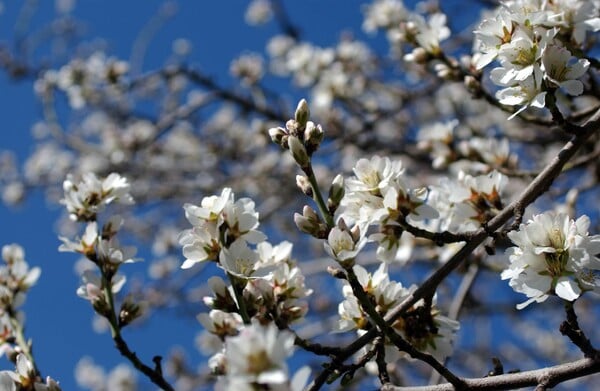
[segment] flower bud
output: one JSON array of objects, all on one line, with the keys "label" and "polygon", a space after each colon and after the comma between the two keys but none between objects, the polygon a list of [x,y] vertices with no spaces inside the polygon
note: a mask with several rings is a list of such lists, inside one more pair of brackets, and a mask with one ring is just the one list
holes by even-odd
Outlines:
[{"label": "flower bud", "polygon": [[314,231],[314,224],[311,223],[309,219],[308,219],[304,216],[298,213],[294,213],[294,222],[298,229],[302,232],[304,232],[313,235]]},{"label": "flower bud", "polygon": [[300,128],[299,124],[296,120],[292,119],[291,119],[286,122],[285,128],[286,128],[288,134],[294,136],[298,136],[302,128]]},{"label": "flower bud", "polygon": [[279,127],[275,128],[270,128],[268,131],[272,141],[277,144],[281,146],[282,144],[282,140],[285,135],[287,135],[287,133],[283,128]]},{"label": "flower bud", "polygon": [[339,205],[345,193],[344,184],[344,177],[339,173],[334,179],[331,186],[329,190],[328,203],[328,208],[335,210]]},{"label": "flower bud", "polygon": [[299,230],[306,233],[318,238],[323,225],[319,217],[314,210],[310,206],[306,205],[303,209],[303,214],[295,213],[294,216],[294,221]]},{"label": "flower bud", "polygon": [[310,115],[310,113],[307,101],[305,99],[301,99],[303,100],[300,100],[297,106],[295,113],[295,120],[296,120],[298,124],[300,129],[304,129],[306,125]]},{"label": "flower bud", "polygon": [[297,175],[296,178],[296,184],[305,195],[312,198],[313,194],[313,190],[311,185],[307,177],[303,175]]},{"label": "flower bud", "polygon": [[87,288],[90,293],[91,298],[90,303],[91,301],[92,306],[97,313],[104,316],[110,312],[110,308],[102,291],[97,287],[93,286],[93,284],[88,284]]},{"label": "flower bud", "polygon": [[316,125],[311,121],[307,121],[306,128],[304,132],[304,139],[305,145],[310,156],[313,152],[317,150],[324,137],[324,133],[321,125]]},{"label": "flower bud", "polygon": [[302,142],[298,138],[294,136],[290,136],[288,140],[289,149],[294,159],[302,169],[307,168],[310,164],[310,159],[306,149]]}]

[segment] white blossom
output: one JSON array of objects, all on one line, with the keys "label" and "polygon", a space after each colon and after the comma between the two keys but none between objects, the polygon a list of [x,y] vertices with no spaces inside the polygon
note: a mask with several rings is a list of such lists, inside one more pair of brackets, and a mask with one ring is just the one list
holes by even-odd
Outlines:
[{"label": "white blossom", "polygon": [[288,369],[285,361],[294,351],[294,335],[288,331],[281,331],[272,323],[265,327],[255,321],[241,330],[239,335],[227,338],[225,344],[226,374],[222,381],[226,384],[237,384],[241,385],[259,384],[266,386],[281,386],[288,382]]},{"label": "white blossom", "polygon": [[584,88],[583,83],[579,79],[587,70],[589,66],[589,61],[585,59],[578,59],[572,56],[570,52],[565,48],[557,45],[550,45],[544,52],[542,59],[542,63],[546,78],[557,87],[560,88],[570,95],[581,95]]},{"label": "white blossom", "polygon": [[518,231],[512,231],[507,235],[516,246],[508,249],[510,265],[502,274],[502,279],[510,279],[509,284],[515,291],[525,294],[529,299],[516,307],[521,309],[533,302],[543,302],[552,294],[568,301],[574,301],[585,291],[598,289],[600,285],[595,275],[595,270],[600,270],[600,260],[596,255],[600,253],[600,235],[590,236],[588,232],[590,221],[585,215],[574,221],[567,214],[547,212],[535,216],[525,224],[521,224]]},{"label": "white blossom", "polygon": [[105,206],[113,202],[119,202],[125,204],[133,204],[133,199],[130,193],[130,186],[127,179],[115,173],[112,173],[102,180],[93,173],[87,173],[82,176],[82,180],[78,183],[75,182],[73,176],[69,174],[63,183],[64,197],[61,201],[67,209],[72,220],[79,220],[88,221],[95,220],[96,214],[102,210]]}]

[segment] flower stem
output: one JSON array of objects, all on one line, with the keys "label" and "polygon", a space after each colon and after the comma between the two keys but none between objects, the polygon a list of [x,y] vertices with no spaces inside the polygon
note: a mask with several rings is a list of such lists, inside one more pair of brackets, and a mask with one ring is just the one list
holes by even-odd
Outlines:
[{"label": "flower stem", "polygon": [[322,196],[316,177],[312,168],[312,164],[310,162],[308,166],[305,170],[307,176],[313,192],[313,198],[317,205],[318,209],[329,228],[331,228],[335,226],[332,215],[329,212],[329,210]]},{"label": "flower stem", "polygon": [[[162,370],[158,364],[154,369],[144,364],[130,348],[122,336],[114,304],[114,296],[112,290],[112,283],[102,271],[102,280],[105,297],[109,308],[105,314],[103,314],[110,324],[112,338],[119,353],[128,359],[134,367],[145,375],[155,384],[163,390],[168,391],[174,391],[174,389],[166,380],[162,375]],[[156,356],[154,362],[160,363],[160,359],[156,360]]]},{"label": "flower stem", "polygon": [[9,314],[10,323],[13,329],[13,336],[15,337],[17,345],[21,348],[22,352],[27,358],[31,364],[33,368],[35,375],[41,377],[41,373],[37,367],[31,350],[31,345],[25,340],[24,330],[23,326],[17,318],[11,308],[8,312]]},{"label": "flower stem", "polygon": [[251,322],[243,295],[243,286],[240,285],[240,280],[235,276],[230,273],[226,273],[233,287],[235,298],[237,302],[239,311],[242,318],[245,324],[250,324]]}]

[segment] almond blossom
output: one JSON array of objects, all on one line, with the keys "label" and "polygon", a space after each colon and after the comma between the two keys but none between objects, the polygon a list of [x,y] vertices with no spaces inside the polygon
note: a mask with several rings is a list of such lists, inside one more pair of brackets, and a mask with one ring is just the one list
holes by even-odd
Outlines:
[{"label": "almond blossom", "polygon": [[576,96],[581,95],[584,89],[583,83],[578,79],[585,74],[590,64],[588,60],[584,59],[578,59],[572,56],[570,52],[565,48],[557,45],[550,45],[545,51],[542,57],[542,63],[546,79],[557,87],[563,90],[570,95]]},{"label": "almond blossom", "polygon": [[575,220],[563,213],[546,212],[535,216],[525,224],[521,224],[518,231],[509,232],[508,236],[516,246],[508,249],[510,264],[502,273],[502,279],[509,280],[509,284],[515,291],[525,294],[529,299],[516,307],[520,310],[533,302],[543,302],[551,295],[555,295],[567,301],[574,301],[586,291],[597,290],[600,286],[594,271],[600,270],[600,260],[597,256],[600,252],[600,235],[590,236],[588,232],[590,221],[588,217],[584,215]]},{"label": "almond blossom", "polygon": [[[435,306],[435,296],[429,315],[422,299],[391,325],[405,339],[418,349],[432,354],[437,358],[442,359],[451,355],[455,334],[459,327],[458,322],[443,316]],[[414,285],[408,288],[390,278],[386,264],[382,263],[374,273],[370,273],[360,265],[354,265],[353,271],[364,290],[370,297],[377,311],[383,316],[391,309],[405,299],[416,289]],[[369,318],[352,292],[351,286],[347,282],[343,288],[345,300],[339,304],[338,311],[340,318],[338,325],[338,331],[356,330],[360,336],[369,328]],[[399,352],[397,348],[390,343],[386,341],[386,359],[392,361],[402,358],[407,358],[406,354]]]},{"label": "almond blossom", "polygon": [[96,219],[96,215],[107,205],[113,202],[119,202],[125,204],[131,204],[134,202],[130,192],[130,186],[127,179],[116,173],[111,173],[104,179],[100,179],[93,173],[87,173],[82,176],[81,182],[76,182],[70,173],[63,183],[64,197],[61,202],[66,207],[71,219],[75,221],[92,221]]},{"label": "almond blossom", "polygon": [[239,335],[226,338],[225,345],[226,375],[221,378],[217,387],[221,389],[232,389],[222,387],[231,382],[250,385],[262,385],[263,387],[280,386],[288,382],[288,369],[285,361],[294,351],[294,335],[288,331],[279,331],[275,325],[262,326],[256,321],[241,330]]},{"label": "almond blossom", "polygon": [[179,242],[183,247],[183,254],[186,259],[181,267],[185,269],[192,267],[194,264],[210,260],[217,261],[220,257],[221,251],[238,241],[248,242],[254,244],[260,243],[266,239],[265,235],[256,229],[259,225],[258,214],[255,210],[255,203],[248,198],[242,198],[236,201],[231,188],[224,188],[220,196],[215,195],[203,198],[200,205],[188,204],[184,205],[186,219],[192,224],[192,228],[182,231],[179,236]]}]

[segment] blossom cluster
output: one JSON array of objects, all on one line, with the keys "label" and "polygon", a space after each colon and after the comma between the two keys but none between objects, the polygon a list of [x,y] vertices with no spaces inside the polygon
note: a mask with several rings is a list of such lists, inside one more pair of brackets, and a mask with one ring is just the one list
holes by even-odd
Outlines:
[{"label": "blossom cluster", "polygon": [[[75,182],[72,176],[68,176],[63,185],[64,191],[64,197],[61,201],[66,207],[71,219],[86,222],[84,234],[72,240],[67,237],[59,236],[62,243],[59,247],[59,251],[79,253],[96,266],[100,274],[90,268],[86,268],[82,273],[82,283],[77,292],[78,296],[89,301],[97,313],[105,317],[110,317],[114,304],[111,295],[120,292],[126,281],[126,277],[118,272],[122,264],[138,261],[134,256],[137,248],[130,246],[122,246],[117,239],[117,235],[123,224],[123,218],[118,215],[112,215],[99,228],[98,214],[105,206],[113,202],[132,204],[133,198],[130,193],[130,187],[126,178],[116,173],[111,173],[105,179],[100,179],[92,173],[82,176],[81,182]],[[125,326],[141,315],[141,306],[129,300],[124,300],[119,311],[119,326]],[[108,295],[106,290],[111,291]]]},{"label": "blossom cluster", "polygon": [[[96,52],[85,59],[76,58],[56,71],[51,69],[44,73],[42,78],[38,79],[35,88],[40,95],[47,94],[50,89],[57,88],[63,91],[67,94],[70,106],[74,109],[82,109],[91,101],[99,101],[104,98],[120,99],[122,94],[118,84],[123,81],[129,69],[129,65],[124,61],[113,58],[107,58],[103,52]],[[98,96],[101,92],[108,96]]]},{"label": "blossom cluster", "polygon": [[[305,287],[302,272],[291,258],[292,244],[286,241],[274,246],[265,240],[266,236],[258,230],[259,222],[254,203],[249,197],[236,200],[231,188],[224,188],[221,194],[203,198],[200,205],[185,204],[185,216],[193,228],[181,232],[179,239],[186,261],[181,265],[185,270],[199,263],[214,261],[226,274],[229,284],[219,276],[212,276],[208,282],[214,296],[207,297],[203,300],[212,310],[208,313],[201,313],[198,318],[205,330],[201,338],[204,352],[215,355],[211,358],[213,372],[223,375],[218,387],[247,387],[251,384],[282,386],[288,382],[287,371],[284,361],[293,346],[293,334],[286,332],[279,333],[277,327],[286,327],[291,323],[302,319],[308,308],[303,299],[313,292]],[[258,322],[269,326],[260,326]]]},{"label": "blossom cluster", "polygon": [[[422,189],[413,190],[408,188],[404,176],[404,169],[401,161],[392,161],[386,157],[375,156],[370,159],[359,159],[354,169],[355,176],[345,180],[346,190],[337,213],[337,219],[350,223],[355,224],[364,238],[370,225],[378,225],[380,229],[378,234],[372,235],[369,239],[379,242],[378,258],[384,262],[405,261],[410,254],[401,243],[399,234],[403,233],[395,219],[400,218],[409,218],[416,220],[435,217],[435,211],[425,203],[426,190]],[[338,229],[334,228],[329,235],[327,248],[336,248],[331,245],[337,242]]]},{"label": "blossom cluster", "polygon": [[520,107],[511,117],[515,116],[530,106],[539,108],[549,107],[547,94],[556,94],[557,99],[565,94],[576,96],[583,94],[584,86],[580,79],[587,72],[590,62],[578,54],[587,44],[587,32],[595,32],[600,30],[599,4],[595,1],[579,1],[565,0],[546,2],[540,2],[536,0],[516,0],[503,3],[492,18],[485,19],[475,32],[476,40],[476,65],[479,70],[495,60],[501,64],[490,72],[492,81],[503,88],[495,94],[501,104]]},{"label": "blossom cluster", "polygon": [[503,209],[503,200],[506,196],[505,192],[509,179],[504,175],[496,171],[492,171],[487,174],[474,176],[466,174],[460,170],[456,178],[442,178],[437,186],[432,186],[429,201],[439,214],[440,218],[430,222],[430,226],[437,230],[455,232],[467,232],[472,231],[480,227]]},{"label": "blossom cluster", "polygon": [[[355,224],[355,233],[363,233],[350,240],[350,231],[337,227],[331,230],[326,248],[328,252],[340,261],[355,257],[367,240],[378,243],[377,258],[384,262],[397,262],[405,263],[411,256],[413,244],[412,235],[406,231],[406,224],[427,228],[434,232],[449,231],[454,233],[471,231],[478,228],[496,214],[503,208],[502,196],[508,182],[508,178],[495,170],[483,175],[472,176],[459,171],[457,178],[443,178],[438,185],[434,185],[427,188],[410,188],[401,162],[375,156],[369,160],[360,158],[354,169],[355,176],[345,180],[346,186],[345,195],[337,212],[338,222]],[[367,236],[368,227],[378,227],[378,231]],[[347,251],[340,257],[342,249]]]},{"label": "blossom cluster", "polygon": [[276,36],[268,43],[267,50],[270,57],[272,71],[276,74],[283,76],[291,75],[298,86],[305,87],[312,87],[313,94],[311,99],[314,103],[313,108],[316,112],[325,113],[331,108],[335,99],[368,99],[372,94],[368,81],[368,75],[373,72],[376,59],[369,49],[367,45],[362,42],[348,38],[343,39],[333,48],[324,48],[307,42],[297,41],[287,36]]},{"label": "blossom cluster", "polygon": [[108,175],[105,179],[101,180],[93,173],[86,173],[82,177],[78,184],[70,174],[63,183],[64,197],[61,201],[65,206],[71,219],[75,221],[94,221],[98,212],[99,212],[107,205],[113,202],[118,202],[126,204],[133,204],[133,199],[130,194],[130,186],[127,179],[115,173]]},{"label": "blossom cluster", "polygon": [[438,10],[432,11],[427,19],[422,13],[409,11],[401,0],[378,0],[366,7],[365,18],[362,29],[369,33],[373,33],[379,29],[384,29],[388,40],[393,50],[400,54],[404,52],[403,45],[408,44],[414,46],[413,51],[403,57],[407,61],[424,62],[429,57],[435,57],[441,53],[440,43],[450,36],[450,30],[446,25],[446,15]]},{"label": "blossom cluster", "polygon": [[[436,307],[435,308],[435,297],[432,303],[428,308],[423,300],[418,301],[402,316],[392,323],[392,328],[417,349],[431,354],[438,359],[443,360],[451,355],[453,342],[459,327],[458,322],[442,315]],[[370,273],[360,265],[353,266],[353,271],[356,275],[364,291],[373,302],[378,313],[383,316],[390,310],[407,298],[416,288],[416,286],[405,287],[400,283],[390,279],[387,263],[382,263],[374,273]],[[346,283],[343,288],[344,301],[339,304],[338,312],[340,317],[338,325],[339,331],[357,330],[360,335],[370,328],[369,317],[354,294],[350,285]],[[387,340],[385,359],[392,363],[400,358],[409,358],[405,352],[401,352]]]},{"label": "blossom cluster", "polygon": [[485,138],[469,134],[463,135],[459,133],[465,133],[464,125],[459,129],[458,119],[444,122],[438,122],[421,127],[417,135],[417,147],[429,154],[434,169],[439,170],[449,168],[451,172],[459,172],[483,174],[487,173],[492,169],[506,168],[511,169],[515,168],[518,160],[517,155],[511,154],[509,138]]},{"label": "blossom cluster", "polygon": [[[320,207],[321,213],[335,213],[333,226],[326,225],[311,207],[305,206],[302,215],[296,214],[295,220],[300,229],[318,238],[325,239],[321,232],[328,231],[324,246],[327,253],[349,273],[354,273],[369,301],[374,303],[377,312],[382,315],[409,296],[417,287],[404,288],[400,283],[392,281],[388,273],[388,265],[393,262],[405,263],[411,255],[413,244],[404,233],[404,224],[437,220],[439,216],[436,210],[427,203],[427,189],[411,189],[407,183],[401,160],[393,161],[386,157],[375,156],[370,159],[359,159],[353,170],[355,175],[345,179],[338,174],[330,188],[327,209]],[[416,349],[432,352],[441,358],[450,356],[452,341],[459,324],[441,315],[432,302],[427,306],[422,299],[392,326]],[[370,317],[364,307],[366,303],[360,301],[354,294],[353,288],[349,282],[351,277],[346,274],[347,282],[343,289],[345,299],[339,306],[340,321],[339,331],[357,330],[361,333],[371,327]],[[456,200],[457,204],[462,201],[476,203],[483,203],[480,198],[498,203],[499,199],[496,189],[496,179],[494,183],[469,177],[466,181],[468,186],[482,190],[463,193]],[[356,258],[368,241],[378,242],[377,259],[382,262],[377,272],[371,275],[362,266],[355,264]],[[281,128],[270,130],[273,141],[285,148],[284,136],[288,139],[295,137]],[[392,362],[403,355],[387,341],[390,351],[385,357]],[[308,113],[306,101],[302,100],[298,106],[295,123],[301,116],[306,123],[303,113]],[[304,172],[310,172],[310,160],[295,159]],[[318,203],[320,198],[314,194],[320,190],[314,187],[307,191],[299,184],[304,193],[314,196]],[[379,227],[376,232],[367,237],[370,227]],[[466,219],[476,217],[470,214]],[[286,126],[294,130],[296,126]]]},{"label": "blossom cluster", "polygon": [[[71,219],[86,224],[81,237],[62,236],[59,250],[81,254],[98,269],[84,271],[77,294],[91,303],[96,312],[123,327],[141,314],[140,304],[127,297],[117,311],[112,299],[126,284],[121,265],[136,261],[134,248],[121,245],[117,238],[125,222],[118,216],[99,219],[107,204],[133,204],[132,186],[150,208],[167,200],[177,205],[197,194],[222,193],[203,198],[200,204],[184,204],[185,216],[192,228],[180,232],[166,207],[152,249],[166,260],[150,270],[153,277],[166,280],[181,262],[173,256],[177,242],[183,247],[183,269],[219,271],[224,275],[211,277],[205,286],[213,292],[203,300],[210,311],[197,316],[203,330],[198,342],[221,389],[249,389],[300,390],[310,375],[305,368],[292,377],[286,363],[298,338],[289,328],[306,317],[311,292],[292,254],[292,243],[270,244],[259,226],[259,215],[251,198],[235,198],[231,183],[248,195],[259,197],[270,213],[284,206],[295,207],[284,185],[296,163],[306,175],[296,176],[297,186],[318,205],[318,211],[307,205],[293,217],[299,230],[322,240],[325,252],[345,269],[335,276],[345,280],[337,330],[364,333],[375,328],[366,308],[371,303],[382,317],[417,290],[392,279],[391,268],[404,270],[410,260],[434,259],[441,262],[470,233],[484,226],[505,207],[511,186],[530,174],[516,171],[517,161],[510,149],[524,155],[525,166],[554,154],[557,137],[550,133],[540,151],[535,125],[526,129],[505,123],[504,105],[520,106],[511,118],[531,106],[566,113],[594,83],[588,50],[595,42],[588,33],[600,31],[598,0],[506,0],[477,27],[474,54],[459,63],[444,50],[463,45],[462,35],[451,41],[447,18],[436,1],[420,2],[412,12],[399,0],[375,0],[364,8],[364,32],[385,31],[392,48],[393,62],[377,56],[367,44],[347,33],[333,46],[309,43],[291,27],[268,43],[267,58],[255,53],[243,54],[231,63],[230,74],[241,81],[241,90],[228,90],[184,63],[144,75],[129,83],[128,64],[98,52],[41,74],[35,88],[47,107],[58,90],[84,120],[62,133],[52,118],[33,129],[40,145],[26,163],[22,181],[5,156],[0,156],[0,177],[5,201],[18,202],[28,189],[63,177],[64,204]],[[590,221],[584,216],[574,221],[564,213],[542,213],[507,235],[514,245],[506,254],[506,268],[500,277],[529,299],[517,308],[555,296],[572,303],[585,292],[598,290],[600,235],[589,235]],[[34,363],[13,344],[15,330],[8,316],[22,304],[26,292],[39,276],[39,268],[29,269],[18,246],[9,246],[3,256],[7,265],[0,268],[1,352],[15,359],[18,370],[0,372],[0,388],[54,390],[59,387],[49,378],[44,385],[34,372]],[[440,360],[450,356],[459,323],[444,316],[435,298],[419,301],[389,325],[405,340]],[[288,78],[311,95],[315,112],[332,131],[332,141],[323,142],[323,128],[311,120],[307,101],[301,100],[292,119],[279,128],[261,118],[279,119],[288,108],[265,87],[267,72]],[[252,0],[245,18],[258,25],[283,16],[275,1]],[[490,78],[501,90],[479,101],[482,70],[496,62]],[[376,246],[377,271],[371,272],[361,265],[368,245]],[[111,172],[115,166],[132,171],[135,184],[114,173],[103,179],[90,172]],[[321,181],[337,172],[353,173],[334,177],[325,203],[319,200]],[[406,356],[383,337],[386,363]],[[89,387],[118,388],[98,374],[87,379]],[[354,274],[370,303],[360,301],[347,276]],[[163,97],[155,114],[147,115],[145,98]],[[440,85],[452,70],[467,82]],[[265,147],[269,137],[287,151],[285,156]],[[434,63],[438,78],[428,76],[419,64]],[[166,283],[155,290],[165,303],[169,300]],[[318,147],[330,153],[322,159],[312,159]],[[124,371],[116,371],[114,381],[131,377]],[[214,101],[222,99],[230,103],[215,109]],[[183,283],[174,294],[182,293],[192,285]],[[178,53],[190,51],[180,40]],[[443,117],[443,122],[430,124],[433,116]],[[379,148],[390,156],[372,156]],[[376,351],[368,345],[363,357]]]},{"label": "blossom cluster", "polygon": [[20,308],[24,303],[29,290],[39,279],[42,270],[38,267],[30,268],[25,259],[25,253],[22,247],[16,244],[2,246],[2,258],[5,264],[0,267],[0,327],[2,331],[0,335],[0,354],[4,355],[15,364],[16,370],[12,371],[6,370],[0,371],[0,389],[9,391],[13,390],[30,389],[37,391],[60,391],[61,389],[56,381],[48,376],[45,381],[41,379],[31,360],[31,341],[24,343],[23,329],[25,315]]}]

